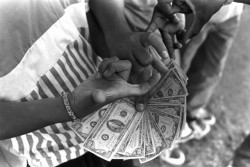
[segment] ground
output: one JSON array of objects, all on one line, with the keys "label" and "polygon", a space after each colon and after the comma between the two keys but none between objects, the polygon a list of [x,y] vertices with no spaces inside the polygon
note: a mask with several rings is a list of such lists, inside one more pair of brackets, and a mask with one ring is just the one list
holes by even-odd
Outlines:
[{"label": "ground", "polygon": [[[242,141],[245,135],[249,133],[250,129],[250,63],[250,34],[248,30],[250,29],[250,7],[246,6],[244,11],[240,27],[239,28],[238,33],[231,49],[229,55],[222,79],[218,85],[212,99],[209,104],[208,109],[217,117],[217,124],[212,128],[211,133],[201,140],[199,141],[191,141],[182,145],[181,147],[184,151],[186,155],[186,163],[181,167],[226,167],[232,158],[234,151]],[[141,167],[174,167],[158,160],[160,159],[156,159],[148,163],[141,165]]]}]

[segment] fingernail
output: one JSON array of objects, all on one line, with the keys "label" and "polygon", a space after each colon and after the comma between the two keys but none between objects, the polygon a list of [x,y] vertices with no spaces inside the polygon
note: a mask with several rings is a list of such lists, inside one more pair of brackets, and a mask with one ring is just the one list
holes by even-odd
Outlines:
[{"label": "fingernail", "polygon": [[169,55],[167,51],[163,51],[161,54],[161,57],[164,59],[169,59]]},{"label": "fingernail", "polygon": [[167,59],[163,59],[162,62],[166,65],[170,63],[171,59],[169,58]]}]

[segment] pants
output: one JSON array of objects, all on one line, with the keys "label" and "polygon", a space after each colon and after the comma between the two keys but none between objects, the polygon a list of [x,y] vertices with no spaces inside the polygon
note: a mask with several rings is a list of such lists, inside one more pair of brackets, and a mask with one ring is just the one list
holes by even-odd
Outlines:
[{"label": "pants", "polygon": [[234,158],[233,161],[233,167],[249,167],[250,165],[250,135],[248,135],[243,142],[237,149],[235,152]]},{"label": "pants", "polygon": [[226,60],[228,56],[228,52],[233,42],[240,19],[236,16],[222,23],[217,24],[209,22],[203,27],[202,31],[187,44],[181,51],[181,65],[182,69],[186,72],[189,79],[187,87],[189,94],[187,98],[187,104],[188,116],[193,111],[199,108],[206,106],[209,101],[216,86],[222,75],[223,69],[225,65]]},{"label": "pants", "polygon": [[56,167],[133,167],[133,160],[129,160],[125,161],[121,160],[113,160],[110,162],[108,162],[98,157],[93,154],[88,152],[82,156],[73,160],[71,160]]}]

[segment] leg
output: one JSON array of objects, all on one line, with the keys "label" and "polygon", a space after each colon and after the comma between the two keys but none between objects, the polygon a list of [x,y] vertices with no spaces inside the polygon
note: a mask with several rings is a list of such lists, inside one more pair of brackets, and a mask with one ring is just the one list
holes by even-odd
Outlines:
[{"label": "leg", "polygon": [[106,166],[109,167],[134,167],[134,165],[133,160],[125,160],[127,161],[121,160],[113,160]]},{"label": "leg", "polygon": [[211,97],[216,86],[222,75],[223,70],[226,60],[228,56],[228,52],[230,48],[234,38],[239,22],[239,17],[234,17],[222,23],[218,24],[208,23],[203,29],[201,33],[190,42],[185,49],[182,55],[182,68],[187,71],[187,75],[189,79],[187,87],[189,94],[187,98],[187,120],[189,124],[193,130],[193,135],[190,136],[197,138],[195,139],[200,139],[210,132],[211,127],[210,126],[214,124],[216,119],[213,115],[208,113],[205,108]]},{"label": "leg", "polygon": [[223,23],[215,26],[210,31],[206,39],[202,45],[201,45],[196,54],[189,70],[187,73],[189,80],[187,87],[189,94],[187,101],[188,115],[193,114],[192,111],[202,107],[206,106],[209,101],[214,90],[218,82],[222,75],[223,70],[227,56],[235,35],[238,26],[239,20],[236,16]]},{"label": "leg", "polygon": [[89,152],[80,157],[69,161],[62,164],[56,167],[134,167],[133,162],[133,160],[129,160],[125,161],[121,160],[113,160],[110,162],[104,160]]}]

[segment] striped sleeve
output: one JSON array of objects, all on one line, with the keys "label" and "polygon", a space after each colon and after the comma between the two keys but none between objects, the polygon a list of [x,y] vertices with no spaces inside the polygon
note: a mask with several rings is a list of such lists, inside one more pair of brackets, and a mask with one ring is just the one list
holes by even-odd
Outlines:
[{"label": "striped sleeve", "polygon": [[[72,91],[80,84],[94,73],[97,69],[94,59],[97,57],[88,41],[88,26],[85,13],[85,2],[80,2],[69,6],[65,9],[63,15],[56,20],[27,50],[24,54],[22,59],[14,69],[5,76],[0,78],[0,88],[4,88],[0,94],[0,98],[4,98],[13,101],[18,101],[22,102],[47,98],[52,98],[60,95],[62,91]],[[28,160],[30,166],[41,167],[47,167],[56,166],[67,161],[78,157],[84,154],[85,152],[82,146],[82,141],[70,128],[71,122],[66,123],[60,123],[42,128],[38,130],[9,140],[12,149]],[[61,7],[55,6],[55,0],[51,0],[51,5],[54,5],[52,10],[57,10]],[[78,31],[81,27],[86,33],[82,34]]]}]

